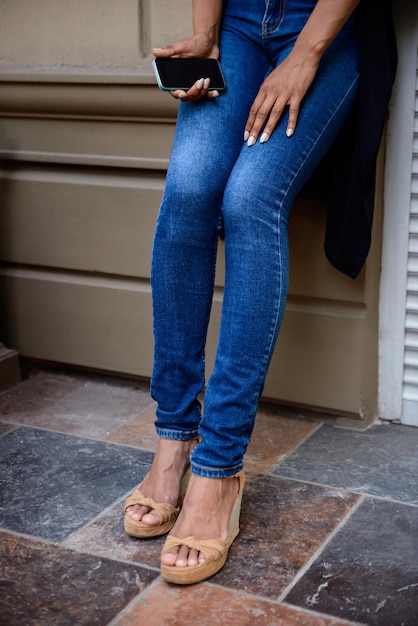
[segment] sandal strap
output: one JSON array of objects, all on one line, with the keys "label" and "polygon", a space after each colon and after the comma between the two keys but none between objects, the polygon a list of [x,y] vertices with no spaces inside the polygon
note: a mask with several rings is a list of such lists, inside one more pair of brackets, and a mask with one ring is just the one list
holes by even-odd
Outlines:
[{"label": "sandal strap", "polygon": [[150,509],[154,509],[160,520],[160,525],[170,521],[178,515],[179,507],[176,507],[168,503],[158,503],[152,498],[144,496],[140,490],[136,490],[127,500],[125,506],[125,513],[127,508],[133,505],[137,505],[149,507]]},{"label": "sandal strap", "polygon": [[163,552],[164,552],[173,547],[184,545],[191,549],[202,552],[206,560],[206,563],[217,561],[226,553],[229,548],[231,542],[228,540],[219,540],[215,539],[199,540],[192,536],[181,539],[172,535],[168,535],[164,547]]}]

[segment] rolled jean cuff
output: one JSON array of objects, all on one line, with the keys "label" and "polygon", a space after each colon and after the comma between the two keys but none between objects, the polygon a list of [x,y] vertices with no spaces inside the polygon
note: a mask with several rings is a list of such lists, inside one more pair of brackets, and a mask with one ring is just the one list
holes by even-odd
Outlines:
[{"label": "rolled jean cuff", "polygon": [[158,437],[163,438],[176,440],[183,441],[188,441],[192,439],[196,439],[198,436],[198,429],[188,430],[184,431],[182,430],[164,429],[160,428],[156,428],[156,432]]},{"label": "rolled jean cuff", "polygon": [[191,468],[192,474],[203,477],[210,478],[226,478],[235,476],[237,473],[243,469],[243,462],[237,465],[232,467],[222,468],[215,468],[205,467],[197,465],[191,459]]}]

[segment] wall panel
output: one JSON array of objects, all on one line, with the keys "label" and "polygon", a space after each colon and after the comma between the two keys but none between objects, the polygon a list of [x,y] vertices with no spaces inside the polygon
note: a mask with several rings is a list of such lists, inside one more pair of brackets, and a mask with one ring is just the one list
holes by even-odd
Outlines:
[{"label": "wall panel", "polygon": [[40,266],[140,277],[148,276],[153,232],[164,183],[164,174],[160,172],[146,172],[138,170],[79,169],[64,167],[36,167],[32,166],[4,171],[0,181],[3,198],[8,199],[0,213],[0,248],[2,259],[11,263],[21,263]]},{"label": "wall panel", "polygon": [[[149,267],[154,227],[163,188],[175,125],[176,103],[157,89],[152,75],[149,48],[187,35],[190,25],[190,3],[149,0],[118,2],[118,12],[111,1],[68,2],[41,0],[37,3],[0,0],[0,15],[6,16],[20,38],[30,26],[46,37],[42,44],[30,36],[21,50],[0,37],[0,59],[6,60],[0,72],[0,341],[27,356],[149,378],[151,373],[153,345]],[[375,416],[377,375],[377,310],[380,257],[381,201],[377,206],[374,246],[365,269],[355,282],[340,274],[324,258],[325,205],[308,198],[298,199],[290,224],[291,260],[290,296],[283,327],[263,394],[269,400],[318,409],[369,422]],[[222,299],[223,271],[223,246],[221,242],[207,352],[208,374],[213,360]],[[56,9],[62,4],[75,21],[58,35],[62,17]],[[113,20],[119,20],[109,39],[109,50],[102,46]],[[47,33],[43,18],[50,7],[50,19]],[[82,26],[75,35],[74,28],[81,21]],[[0,19],[0,34],[6,29]]]}]

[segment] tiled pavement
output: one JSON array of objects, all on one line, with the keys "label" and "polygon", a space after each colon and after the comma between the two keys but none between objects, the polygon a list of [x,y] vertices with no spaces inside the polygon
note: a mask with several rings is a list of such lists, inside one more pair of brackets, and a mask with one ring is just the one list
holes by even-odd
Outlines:
[{"label": "tiled pavement", "polygon": [[279,409],[261,409],[246,461],[247,479],[241,518],[241,533],[233,545],[225,568],[208,582],[188,587],[170,586],[159,575],[159,555],[164,539],[137,540],[124,535],[122,509],[125,498],[146,474],[156,442],[152,427],[154,406],[146,386],[87,373],[41,368],[29,370],[21,383],[0,396],[0,624],[4,626],[46,625],[175,626],[255,626],[341,626],[349,624],[388,626],[418,626],[418,429],[396,425],[377,425],[364,432],[339,428],[319,420],[283,415]]}]

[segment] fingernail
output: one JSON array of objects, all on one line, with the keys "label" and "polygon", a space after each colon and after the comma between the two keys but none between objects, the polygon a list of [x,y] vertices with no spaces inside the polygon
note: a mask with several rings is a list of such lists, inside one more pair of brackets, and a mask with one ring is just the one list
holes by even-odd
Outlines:
[{"label": "fingernail", "polygon": [[247,142],[247,145],[250,147],[255,144],[256,140],[253,136],[250,136]]},{"label": "fingernail", "polygon": [[211,98],[215,98],[219,96],[219,92],[217,90],[213,90],[209,92],[209,94]]},{"label": "fingernail", "polygon": [[177,97],[180,99],[181,99],[185,98],[187,94],[184,92],[180,92]]},{"label": "fingernail", "polygon": [[267,133],[263,132],[263,133],[260,139],[260,143],[264,143],[268,141],[269,137]]},{"label": "fingernail", "polygon": [[200,79],[196,82],[196,86],[198,89],[202,89],[204,84],[204,79],[202,78]]},{"label": "fingernail", "polygon": [[245,130],[244,135],[244,142],[247,142],[248,138],[249,140],[250,134],[249,132]]},{"label": "fingernail", "polygon": [[205,78],[204,80],[203,87],[204,89],[208,89],[210,84],[210,78]]},{"label": "fingernail", "polygon": [[291,137],[293,135],[294,131],[294,129],[292,128],[288,128],[286,131],[286,133],[287,137]]}]

